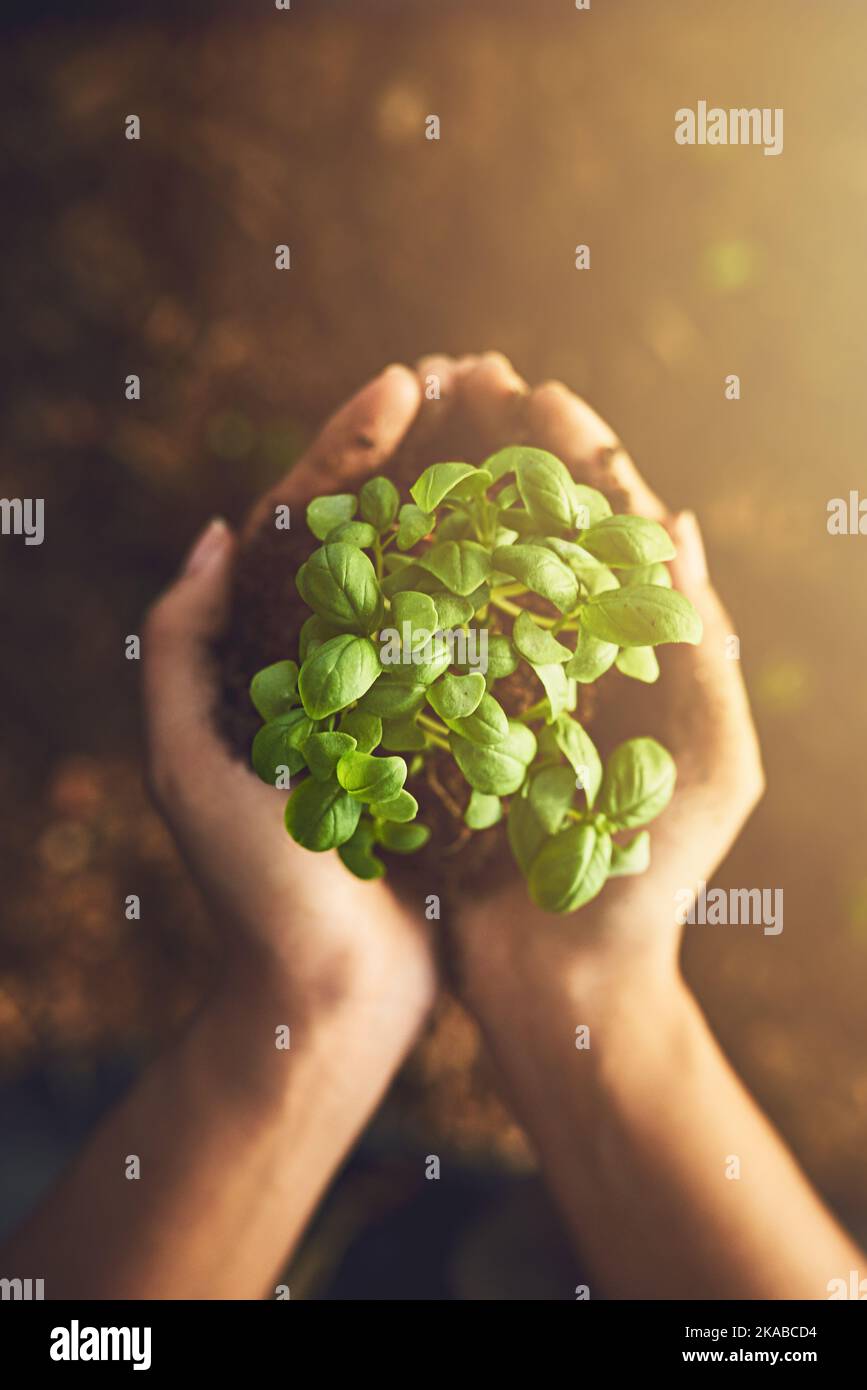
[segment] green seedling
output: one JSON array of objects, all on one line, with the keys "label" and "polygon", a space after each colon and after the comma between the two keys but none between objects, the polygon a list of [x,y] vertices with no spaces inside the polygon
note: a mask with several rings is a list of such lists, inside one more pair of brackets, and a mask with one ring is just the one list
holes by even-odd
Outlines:
[{"label": "green seedling", "polygon": [[[305,771],[286,803],[285,826],[296,842],[315,853],[336,849],[346,868],[361,879],[378,879],[386,871],[377,849],[411,855],[430,839],[411,788],[420,785],[428,758],[451,756],[468,786],[463,821],[475,833],[506,821],[507,840],[534,902],[552,913],[570,913],[596,897],[609,877],[643,872],[649,864],[650,838],[644,827],[665,808],[675,787],[675,765],[669,753],[653,738],[632,738],[615,749],[605,763],[576,715],[578,686],[599,681],[610,669],[647,684],[660,676],[655,648],[667,642],[699,643],[702,624],[691,603],[673,589],[666,564],[676,552],[662,525],[640,517],[614,514],[602,493],[576,482],[561,461],[543,450],[512,445],[478,467],[457,461],[426,467],[404,503],[389,478],[373,477],[356,494],[316,497],[307,508],[307,525],[321,544],[298,570],[296,585],[311,614],[300,631],[295,658],[276,662],[253,677],[250,695],[264,722],[253,743],[253,764],[261,779],[280,788]],[[533,674],[539,698],[514,718],[496,695],[522,667]]]}]

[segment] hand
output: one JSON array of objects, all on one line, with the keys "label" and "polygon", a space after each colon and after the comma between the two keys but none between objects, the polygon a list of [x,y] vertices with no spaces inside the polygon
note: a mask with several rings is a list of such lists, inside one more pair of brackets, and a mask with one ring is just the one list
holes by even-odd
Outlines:
[{"label": "hand", "polygon": [[530,390],[503,357],[489,353],[459,382],[459,394],[491,451],[515,440],[515,396],[523,395],[524,442],[550,450],[569,466],[576,478],[605,492],[616,509],[648,516],[668,527],[679,553],[670,566],[674,585],[692,601],[704,621],[702,644],[663,648],[659,685],[641,689],[642,726],[629,732],[656,734],[676,758],[678,778],[674,801],[651,828],[652,863],[645,875],[608,882],[601,896],[573,917],[560,919],[534,908],[518,883],[479,904],[467,903],[455,930],[458,959],[468,991],[502,989],[506,981],[575,973],[587,987],[595,980],[604,991],[633,977],[646,990],[651,980],[672,978],[682,933],[675,920],[675,893],[709,877],[726,854],[763,791],[763,780],[758,745],[738,661],[727,659],[726,639],[733,635],[732,623],[709,581],[699,527],[691,512],[673,516],[646,484],[609,427],[587,405],[557,382]]},{"label": "hand", "polygon": [[[224,932],[231,968],[256,970],[276,988],[289,988],[295,1006],[311,1012],[350,993],[398,1013],[400,1037],[419,1023],[434,998],[435,974],[427,928],[400,906],[385,882],[359,883],[333,854],[315,855],[297,846],[286,833],[281,812],[287,794],[263,785],[246,763],[231,756],[212,720],[217,694],[212,648],[226,621],[237,543],[224,522],[214,521],[206,529],[192,549],[182,574],[150,611],[144,636],[144,670],[149,779],[158,804]],[[246,528],[251,536],[277,500],[288,502],[303,515],[304,504],[317,492],[355,486],[385,464],[413,422],[419,423],[421,395],[416,374],[400,366],[387,369],[336,413],[292,473],[258,503]]]},{"label": "hand", "polygon": [[[698,527],[689,513],[673,517],[645,484],[605,423],[564,387],[552,383],[530,392],[503,358],[489,353],[458,384],[467,409],[487,431],[482,453],[519,440],[515,400],[523,400],[523,441],[552,450],[584,481],[606,492],[617,510],[645,514],[668,526],[679,549],[671,577],[702,614],[704,635],[701,646],[663,649],[659,684],[640,690],[641,724],[628,733],[656,733],[675,754],[679,779],[673,802],[651,830],[651,867],[643,876],[616,880],[574,916],[557,918],[534,908],[520,879],[479,903],[467,902],[448,927],[464,999],[481,1024],[505,1096],[536,1149],[543,1172],[575,1241],[606,1296],[702,1298],[824,1298],[831,1278],[857,1266],[860,1257],[728,1066],[677,969],[676,893],[714,872],[761,794],[763,773],[738,663],[726,657],[731,624],[708,580]],[[725,1155],[738,1156],[740,1182],[726,1182]],[[616,714],[625,706],[612,676]]]}]

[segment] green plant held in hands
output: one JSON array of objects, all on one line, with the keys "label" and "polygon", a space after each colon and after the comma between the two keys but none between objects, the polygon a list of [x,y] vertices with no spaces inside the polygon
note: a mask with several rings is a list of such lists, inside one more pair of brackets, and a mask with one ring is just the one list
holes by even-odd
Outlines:
[{"label": "green plant held in hands", "polygon": [[[646,684],[659,678],[656,646],[670,642],[699,643],[703,628],[692,605],[672,588],[666,563],[676,552],[664,527],[645,518],[614,514],[602,493],[576,482],[561,461],[543,450],[513,445],[476,467],[462,462],[437,463],[424,470],[404,503],[389,478],[374,477],[355,494],[316,497],[307,508],[307,525],[321,544],[298,570],[295,583],[311,614],[299,633],[297,660],[278,661],[253,677],[250,696],[264,723],[253,743],[252,762],[260,778],[279,788],[306,769],[286,804],[285,827],[299,844],[315,852],[336,849],[347,868],[362,880],[382,877],[386,868],[376,849],[409,854],[425,845],[431,832],[417,821],[419,805],[409,787],[431,757],[451,756],[468,785],[463,820],[471,832],[485,830],[506,819],[507,840],[535,903],[552,913],[572,912],[598,895],[608,877],[644,872],[651,852],[647,824],[668,804],[676,780],[671,755],[652,738],[633,738],[616,748],[604,766],[594,743],[575,716],[578,685],[596,682],[611,668]],[[497,688],[523,666],[538,683],[538,700],[514,719],[497,697]]]}]

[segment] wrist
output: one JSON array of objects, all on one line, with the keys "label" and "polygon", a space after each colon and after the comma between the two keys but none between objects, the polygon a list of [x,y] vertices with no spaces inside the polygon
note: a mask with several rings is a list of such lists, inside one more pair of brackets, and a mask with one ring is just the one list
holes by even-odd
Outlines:
[{"label": "wrist", "polygon": [[[241,1064],[248,1066],[247,1052],[262,1048],[263,1040],[275,1050],[278,1028],[290,1030],[291,1046],[314,1050],[336,1047],[344,1037],[356,1039],[350,1046],[355,1056],[378,1050],[383,1054],[406,1051],[427,1019],[436,997],[437,981],[433,955],[428,941],[407,931],[392,938],[373,930],[366,932],[360,920],[357,940],[316,952],[297,950],[289,960],[284,949],[268,942],[244,941],[231,952],[211,1000],[211,1012],[221,1019],[232,1019],[232,1031],[243,1040]],[[247,1038],[256,1038],[253,1050],[246,1047]]]},{"label": "wrist", "polygon": [[474,921],[464,923],[459,938],[452,937],[452,960],[458,991],[484,1028],[496,1025],[499,1020],[518,1022],[530,1015],[568,1007],[599,1023],[627,1016],[638,1007],[664,1013],[685,989],[678,965],[677,940],[650,936],[649,931],[624,932],[591,920],[585,925],[581,920],[528,917],[511,927],[497,914],[480,914]]}]

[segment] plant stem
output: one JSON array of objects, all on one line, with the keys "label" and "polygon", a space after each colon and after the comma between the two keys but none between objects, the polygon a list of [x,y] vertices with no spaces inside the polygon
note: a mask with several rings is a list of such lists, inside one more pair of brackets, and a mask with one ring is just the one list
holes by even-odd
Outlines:
[{"label": "plant stem", "polygon": [[431,718],[423,713],[419,713],[417,717],[417,723],[421,725],[426,731],[438,737],[447,739],[449,730],[438,721]]},{"label": "plant stem", "polygon": [[541,699],[517,717],[520,722],[528,722],[548,713],[549,709],[549,703],[547,697]]},{"label": "plant stem", "polygon": [[446,752],[450,752],[450,746],[446,741],[429,731],[425,729],[425,735],[429,746],[434,746]]},{"label": "plant stem", "polygon": [[[490,604],[515,617],[519,616],[524,610],[518,605],[505,598],[499,596],[499,591],[493,591],[489,600]],[[545,622],[544,618],[539,621]]]}]

